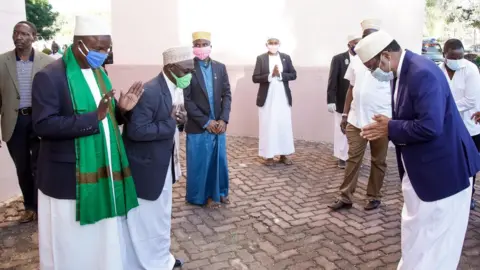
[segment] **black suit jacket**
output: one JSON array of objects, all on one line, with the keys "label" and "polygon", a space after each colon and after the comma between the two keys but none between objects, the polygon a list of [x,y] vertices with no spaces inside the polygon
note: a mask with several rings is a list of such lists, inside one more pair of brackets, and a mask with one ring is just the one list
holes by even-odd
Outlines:
[{"label": "black suit jacket", "polygon": [[[256,105],[259,107],[263,107],[265,103],[268,93],[269,84],[268,78],[270,74],[269,65],[269,59],[268,52],[257,57],[255,68],[252,77],[253,83],[260,83],[259,88],[257,96]],[[295,80],[297,76],[290,56],[284,53],[280,53],[280,57],[282,62],[283,67],[283,71],[281,74],[282,80],[284,84],[286,93],[288,100],[290,106],[292,106],[292,100],[291,91],[289,87],[289,81]]]},{"label": "black suit jacket", "polygon": [[327,91],[327,104],[336,103],[336,111],[339,113],[343,113],[346,96],[350,84],[348,80],[344,79],[345,74],[350,63],[350,55],[348,51],[347,52],[339,54],[333,57],[331,63]]},{"label": "black suit jacket", "polygon": [[[35,75],[32,86],[32,114],[33,128],[38,136],[41,137],[40,149],[37,164],[37,174],[36,179],[40,190],[48,196],[59,199],[76,199],[76,161],[75,138],[97,134],[99,130],[99,122],[95,111],[79,115],[74,113],[71,97],[67,80],[65,66],[62,59],[58,59],[43,69]],[[125,121],[117,109],[116,117],[119,124]]]},{"label": "black suit jacket", "polygon": [[[144,93],[135,107],[128,115],[128,121],[124,126],[123,138],[137,192],[139,198],[152,201],[158,199],[164,186],[169,164],[173,161],[172,156],[174,144],[174,136],[176,129],[176,120],[171,117],[172,105],[172,98],[166,82],[163,73],[162,73],[144,85]],[[174,168],[172,165],[172,173]]]},{"label": "black suit jacket", "polygon": [[[185,133],[197,134],[202,133],[205,131],[204,127],[209,120],[210,110],[208,95],[202,72],[200,68],[199,60],[195,58],[195,71],[190,85],[184,89],[184,103],[187,114],[187,122],[185,126]],[[225,65],[219,62],[210,59],[212,67],[213,77],[214,104],[215,120],[223,120],[228,124],[231,107],[231,93],[229,79]]]}]

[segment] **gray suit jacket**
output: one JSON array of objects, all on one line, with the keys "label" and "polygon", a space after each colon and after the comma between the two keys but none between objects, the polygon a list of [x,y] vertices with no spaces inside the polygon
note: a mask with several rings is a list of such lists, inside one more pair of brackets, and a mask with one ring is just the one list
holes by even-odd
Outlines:
[{"label": "gray suit jacket", "polygon": [[[1,119],[0,117],[2,136],[2,140],[8,142],[13,134],[17,119],[20,100],[16,66],[16,55],[14,50],[13,50],[0,55],[0,111]],[[32,82],[36,73],[38,72],[46,66],[54,61],[53,58],[39,51],[34,51],[34,61],[32,75]]]},{"label": "gray suit jacket", "polygon": [[[171,117],[172,105],[172,98],[166,82],[163,73],[160,74],[144,85],[144,93],[137,104],[132,111],[127,114],[127,120],[124,124],[123,138],[137,192],[137,196],[142,199],[153,201],[158,199],[161,194],[170,163],[174,160],[172,159],[174,147],[174,136],[176,129],[176,120]],[[172,163],[172,173],[175,168]]]}]

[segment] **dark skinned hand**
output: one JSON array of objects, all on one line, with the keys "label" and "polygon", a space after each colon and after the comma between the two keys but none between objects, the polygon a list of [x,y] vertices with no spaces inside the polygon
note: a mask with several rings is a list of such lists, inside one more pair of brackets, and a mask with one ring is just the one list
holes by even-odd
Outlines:
[{"label": "dark skinned hand", "polygon": [[347,118],[347,116],[342,116],[342,119],[340,125],[341,130],[343,134],[346,134]]},{"label": "dark skinned hand", "polygon": [[181,125],[186,123],[187,117],[187,113],[183,105],[179,104],[181,105],[176,105],[176,113],[175,115],[177,123]]},{"label": "dark skinned hand", "polygon": [[137,81],[131,86],[127,93],[120,92],[120,98],[118,102],[118,106],[121,110],[125,111],[129,111],[133,109],[136,105],[138,101],[143,94],[144,90],[143,88],[143,84],[141,81]]},{"label": "dark skinned hand", "polygon": [[383,115],[376,115],[372,118],[375,122],[373,123],[368,125],[363,128],[362,129],[361,136],[366,139],[370,141],[371,141],[384,137],[388,137],[388,124],[391,119]]},{"label": "dark skinned hand", "polygon": [[225,121],[221,120],[219,120],[217,125],[216,132],[217,134],[221,134],[226,132],[227,125]]},{"label": "dark skinned hand", "polygon": [[211,120],[207,127],[206,128],[208,132],[216,134],[216,130],[217,128],[218,122],[214,120]]},{"label": "dark skinned hand", "polygon": [[104,120],[108,112],[110,103],[115,94],[115,90],[112,89],[112,90],[104,95],[101,100],[98,106],[97,111],[97,118],[99,121]]},{"label": "dark skinned hand", "polygon": [[480,112],[476,112],[472,115],[471,119],[475,121],[476,124],[480,124]]},{"label": "dark skinned hand", "polygon": [[272,77],[280,77],[279,68],[278,70],[278,65],[275,65],[274,69],[272,73]]}]

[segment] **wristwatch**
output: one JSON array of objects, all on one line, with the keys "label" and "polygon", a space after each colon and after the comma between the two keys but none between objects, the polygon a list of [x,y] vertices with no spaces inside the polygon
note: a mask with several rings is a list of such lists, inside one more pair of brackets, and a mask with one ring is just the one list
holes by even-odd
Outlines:
[{"label": "wristwatch", "polygon": [[342,117],[348,117],[348,114],[344,113],[342,113]]}]

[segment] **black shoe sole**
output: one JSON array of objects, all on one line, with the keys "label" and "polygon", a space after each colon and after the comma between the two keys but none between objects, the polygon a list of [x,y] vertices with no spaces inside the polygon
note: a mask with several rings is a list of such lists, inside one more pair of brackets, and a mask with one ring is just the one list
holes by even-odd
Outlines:
[{"label": "black shoe sole", "polygon": [[344,209],[351,209],[353,206],[353,204],[343,204],[343,205],[339,207],[335,207],[329,206],[327,207],[334,211],[336,211]]}]

